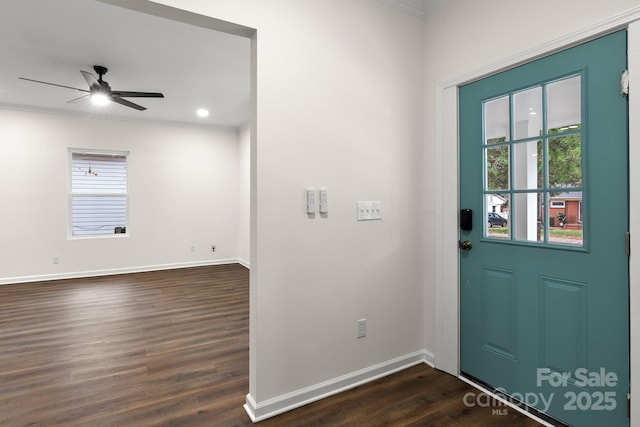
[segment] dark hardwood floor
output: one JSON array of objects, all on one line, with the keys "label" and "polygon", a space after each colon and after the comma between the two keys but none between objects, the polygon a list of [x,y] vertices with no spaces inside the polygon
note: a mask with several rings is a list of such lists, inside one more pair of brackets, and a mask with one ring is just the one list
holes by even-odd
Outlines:
[{"label": "dark hardwood floor", "polygon": [[[0,426],[252,426],[242,407],[248,388],[248,270],[238,264],[92,278],[0,286]],[[538,424],[505,407],[469,407],[464,404],[464,395],[477,392],[462,381],[424,365],[420,365],[262,422],[261,427],[284,426],[534,426]]]}]

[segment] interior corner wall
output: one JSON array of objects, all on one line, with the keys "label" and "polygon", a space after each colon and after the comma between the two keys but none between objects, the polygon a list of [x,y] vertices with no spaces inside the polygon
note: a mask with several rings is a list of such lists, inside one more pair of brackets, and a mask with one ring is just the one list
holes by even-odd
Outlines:
[{"label": "interior corner wall", "polygon": [[[238,260],[238,174],[239,166],[238,135],[236,130],[184,127],[32,112],[0,109],[0,180],[1,196],[0,223],[4,225],[0,250],[0,283],[132,271],[233,262]],[[68,149],[73,148],[129,151],[128,173],[129,199],[128,236],[81,239],[69,238],[69,167]],[[53,256],[59,257],[59,264],[53,264]],[[216,244],[216,253],[211,250],[211,244]]]},{"label": "interior corner wall", "polygon": [[[257,113],[255,157],[256,207],[256,224],[251,243],[258,267],[252,279],[252,326],[250,376],[250,395],[258,406],[291,396],[302,396],[302,392],[391,360],[421,353],[424,347],[421,218],[423,83],[423,22],[419,17],[407,14],[376,1],[225,0],[213,2],[194,0],[164,0],[160,3],[256,29]],[[328,188],[328,214],[306,214],[305,188]],[[383,220],[356,221],[356,201],[382,201]],[[367,319],[367,337],[357,339],[357,319]]]}]

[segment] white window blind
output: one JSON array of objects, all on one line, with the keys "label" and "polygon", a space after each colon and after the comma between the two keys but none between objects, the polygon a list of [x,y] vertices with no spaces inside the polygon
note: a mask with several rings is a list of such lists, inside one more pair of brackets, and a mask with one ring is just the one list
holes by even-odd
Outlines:
[{"label": "white window blind", "polygon": [[127,155],[120,153],[93,153],[71,152],[71,200],[72,236],[91,236],[106,235],[126,232],[127,212]]}]

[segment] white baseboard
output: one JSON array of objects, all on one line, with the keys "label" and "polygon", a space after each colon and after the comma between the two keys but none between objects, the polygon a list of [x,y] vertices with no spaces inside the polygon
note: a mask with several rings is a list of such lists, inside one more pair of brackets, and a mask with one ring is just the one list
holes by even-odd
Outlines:
[{"label": "white baseboard", "polygon": [[372,381],[421,363],[426,363],[433,367],[434,355],[423,350],[387,361],[302,389],[258,403],[249,393],[246,397],[246,403],[244,407],[251,420],[255,423],[324,398]]},{"label": "white baseboard", "polygon": [[428,365],[434,368],[435,368],[435,358],[436,360],[435,354],[427,350],[424,350],[424,362]]},{"label": "white baseboard", "polygon": [[250,263],[247,261],[241,258],[239,258],[238,257],[237,262],[243,266],[248,269],[250,269]]},{"label": "white baseboard", "polygon": [[238,263],[248,268],[244,261],[237,259],[220,259],[218,260],[213,260],[156,265],[96,270],[50,274],[16,277],[0,278],[0,285],[24,283],[56,280],[76,278],[103,276],[154,271],[194,267],[231,264]]}]

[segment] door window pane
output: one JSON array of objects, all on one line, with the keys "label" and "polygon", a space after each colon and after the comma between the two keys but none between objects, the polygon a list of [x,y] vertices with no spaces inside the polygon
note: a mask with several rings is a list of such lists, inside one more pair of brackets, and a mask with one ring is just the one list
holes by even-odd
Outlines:
[{"label": "door window pane", "polygon": [[550,138],[548,144],[548,165],[549,187],[553,188],[564,187],[580,187],[582,184],[582,153],[581,138],[580,134],[572,134],[567,136]]},{"label": "door window pane", "polygon": [[542,163],[543,159],[542,146],[542,141],[529,141],[520,143],[513,144],[513,167],[514,171],[513,176],[514,189],[533,189],[542,188],[543,183],[542,176]]},{"label": "door window pane", "polygon": [[509,193],[495,193],[486,195],[486,201],[487,215],[485,236],[495,238],[506,239],[510,239],[509,206]]},{"label": "door window pane", "polygon": [[549,243],[579,246],[583,245],[583,222],[582,199],[583,194],[580,190],[576,192],[550,193],[548,205],[549,207]]},{"label": "door window pane", "polygon": [[542,87],[538,86],[533,88],[516,93],[513,97],[514,111],[514,118],[513,122],[514,130],[514,139],[521,139],[540,136],[542,131]]},{"label": "door window pane", "polygon": [[505,190],[509,189],[509,165],[510,161],[509,156],[509,145],[501,145],[499,146],[489,147],[485,149],[486,157],[486,178],[487,190]]},{"label": "door window pane", "polygon": [[542,208],[542,203],[543,197],[542,193],[517,193],[513,195],[514,201],[512,227],[515,240],[536,242],[539,241],[544,241],[544,237],[541,218],[543,213]]},{"label": "door window pane", "polygon": [[484,103],[484,122],[485,144],[489,144],[509,141],[510,137],[509,133],[510,127],[509,100],[509,96],[505,96]]},{"label": "door window pane", "polygon": [[550,132],[557,131],[565,131],[579,128],[581,121],[581,77],[580,75],[554,82],[547,85],[547,102],[548,106],[547,111],[547,126]]}]

